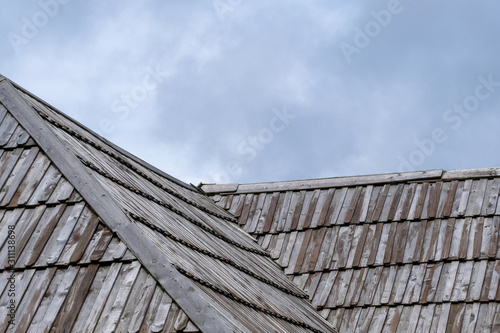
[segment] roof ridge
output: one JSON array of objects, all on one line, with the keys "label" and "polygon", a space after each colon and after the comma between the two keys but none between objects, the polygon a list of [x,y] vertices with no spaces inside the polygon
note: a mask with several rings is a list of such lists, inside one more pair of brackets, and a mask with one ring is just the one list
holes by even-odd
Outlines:
[{"label": "roof ridge", "polygon": [[[0,74],[0,82],[5,79],[7,81],[16,88],[47,107],[58,114],[80,127],[84,130],[97,138],[115,150],[129,158],[135,162],[161,177],[174,182],[193,192],[201,193],[197,187],[191,184],[188,184],[173,176],[155,167],[147,162],[116,145],[81,123],[62,112],[52,105],[9,79]],[[35,110],[40,114],[41,110]]]},{"label": "roof ridge", "polygon": [[309,190],[338,187],[348,187],[369,185],[411,182],[430,181],[444,181],[500,177],[500,167],[495,167],[491,168],[483,168],[467,169],[447,170],[437,169],[422,171],[378,174],[368,175],[348,176],[286,181],[268,182],[240,184],[236,183],[224,184],[200,183],[198,186],[205,192],[209,194],[223,193],[227,194],[258,193],[269,192],[290,191]]}]

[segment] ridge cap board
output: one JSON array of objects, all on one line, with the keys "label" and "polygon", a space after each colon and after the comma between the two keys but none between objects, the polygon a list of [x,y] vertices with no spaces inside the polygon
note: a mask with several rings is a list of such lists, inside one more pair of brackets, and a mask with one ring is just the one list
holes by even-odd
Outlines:
[{"label": "ridge cap board", "polygon": [[231,184],[225,184],[217,185],[207,184],[202,186],[203,191],[209,193],[234,194],[275,192],[292,191],[308,190],[338,187],[347,187],[367,185],[395,183],[399,182],[425,180],[440,179],[443,174],[443,170],[438,169],[433,170],[398,173],[394,173],[370,175],[354,176],[300,180],[276,182],[241,184],[238,185],[236,190],[232,191],[219,191],[220,188],[224,189],[229,188]]}]

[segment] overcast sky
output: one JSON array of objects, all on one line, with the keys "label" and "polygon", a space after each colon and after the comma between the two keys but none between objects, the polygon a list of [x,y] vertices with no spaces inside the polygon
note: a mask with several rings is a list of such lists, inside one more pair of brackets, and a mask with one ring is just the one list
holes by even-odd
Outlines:
[{"label": "overcast sky", "polygon": [[0,0],[0,72],[64,112],[125,149],[185,182],[198,183],[257,182],[369,174],[416,170],[500,167],[500,2],[494,0],[400,1],[274,1],[246,0],[152,1]]}]

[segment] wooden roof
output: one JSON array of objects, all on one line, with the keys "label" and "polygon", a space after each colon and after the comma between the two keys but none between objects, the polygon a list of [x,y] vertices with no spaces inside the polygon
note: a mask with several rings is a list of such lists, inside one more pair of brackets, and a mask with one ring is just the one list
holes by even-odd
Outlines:
[{"label": "wooden roof", "polygon": [[202,184],[201,188],[213,197],[219,205],[239,218],[240,227],[258,239],[259,243],[298,285],[305,290],[320,313],[341,332],[500,332],[500,248],[499,244],[500,214],[500,168],[445,171],[439,170],[407,173],[254,184]]},{"label": "wooden roof", "polygon": [[[196,188],[186,184],[150,166],[105,140],[5,78],[0,78],[0,232],[0,314],[7,317],[7,305],[11,300],[5,277],[16,274],[16,325],[10,327],[19,332],[65,331],[126,332],[256,332],[334,332],[333,327],[323,319],[307,299],[307,295],[283,274],[282,270],[257,243],[237,226],[237,220]],[[12,227],[15,231],[15,261],[10,261],[7,234]],[[0,332],[7,328],[8,322],[0,326]]]}]

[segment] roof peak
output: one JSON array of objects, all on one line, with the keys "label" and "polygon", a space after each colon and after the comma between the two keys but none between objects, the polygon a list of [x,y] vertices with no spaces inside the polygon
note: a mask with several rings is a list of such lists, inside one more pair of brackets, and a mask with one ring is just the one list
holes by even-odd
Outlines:
[{"label": "roof peak", "polygon": [[439,180],[445,181],[476,178],[488,178],[500,176],[500,168],[478,168],[474,169],[445,170],[438,169],[423,171],[392,173],[367,175],[336,177],[301,180],[239,184],[235,183],[229,184],[205,184],[201,183],[199,186],[205,193],[257,193],[295,190],[295,191],[327,188],[382,184]]}]

